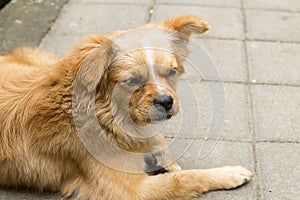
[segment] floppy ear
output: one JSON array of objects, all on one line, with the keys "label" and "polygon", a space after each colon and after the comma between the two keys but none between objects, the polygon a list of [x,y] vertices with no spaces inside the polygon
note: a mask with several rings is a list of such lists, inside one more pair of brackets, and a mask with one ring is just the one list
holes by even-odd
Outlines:
[{"label": "floppy ear", "polygon": [[162,22],[161,25],[162,27],[167,29],[168,30],[171,37],[171,43],[177,60],[179,61],[178,63],[180,66],[182,61],[183,62],[188,55],[189,51],[187,47],[189,40],[190,36],[192,33],[201,34],[208,30],[210,28],[208,24],[202,19],[198,17],[194,16],[179,16],[172,19],[168,19]]},{"label": "floppy ear", "polygon": [[113,43],[110,41],[106,41],[98,47],[94,49],[82,63],[80,69],[77,74],[77,76],[79,79],[82,85],[90,92],[96,89],[97,86],[105,70],[111,63],[112,62],[115,55],[115,50],[113,47]]},{"label": "floppy ear", "polygon": [[195,16],[179,16],[172,19],[168,19],[162,22],[162,27],[173,30],[177,31],[187,36],[190,36],[192,33],[201,34],[205,32],[210,29],[209,24],[208,26],[207,22],[200,18]]},{"label": "floppy ear", "polygon": [[[103,39],[100,41],[96,41],[100,43],[94,43],[93,47],[89,49],[85,48],[80,48],[81,55],[85,55],[81,62],[78,63],[79,67],[76,75],[76,81],[79,81],[80,85],[85,88],[89,93],[95,90],[105,70],[112,62],[115,56],[118,49],[111,39],[101,37]],[[86,39],[83,43],[87,41]]]}]

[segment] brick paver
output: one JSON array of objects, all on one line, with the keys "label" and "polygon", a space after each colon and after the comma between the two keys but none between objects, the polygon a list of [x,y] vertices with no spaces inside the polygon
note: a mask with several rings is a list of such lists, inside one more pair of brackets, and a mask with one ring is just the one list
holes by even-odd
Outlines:
[{"label": "brick paver", "polygon": [[289,84],[300,84],[300,72],[299,68],[300,58],[300,43],[290,43],[262,42],[252,41],[247,43],[247,48],[249,60],[250,79],[259,82],[266,83]]},{"label": "brick paver", "polygon": [[296,12],[296,13],[292,12],[280,11],[271,11],[251,10],[247,10],[245,14],[246,14],[247,28],[247,38],[254,40],[272,40],[276,41],[278,40],[283,41],[300,42],[300,34],[298,34],[300,31],[300,26],[296,25],[300,22],[300,13]]}]

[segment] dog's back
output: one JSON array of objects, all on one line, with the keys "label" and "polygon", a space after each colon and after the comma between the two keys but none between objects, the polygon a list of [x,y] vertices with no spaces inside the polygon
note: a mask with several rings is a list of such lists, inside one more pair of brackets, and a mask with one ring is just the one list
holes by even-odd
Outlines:
[{"label": "dog's back", "polygon": [[[0,150],[0,160],[9,158],[11,155],[15,155],[19,149],[23,147],[21,140],[22,135],[18,133],[17,129],[19,129],[17,122],[20,118],[17,114],[24,113],[19,109],[27,107],[21,106],[26,101],[26,97],[32,88],[33,82],[41,75],[39,66],[45,66],[51,63],[51,59],[48,60],[44,59],[45,55],[33,49],[27,48],[20,48],[15,50],[11,51],[0,57],[0,139],[1,143]],[[49,62],[42,62],[43,60]]]},{"label": "dog's back", "polygon": [[[60,185],[56,182],[60,179],[61,173],[48,175],[48,179],[42,179],[39,170],[43,169],[43,173],[54,169],[58,169],[58,162],[47,162],[44,156],[35,157],[34,153],[28,147],[31,145],[29,132],[35,132],[28,127],[30,117],[35,116],[34,108],[43,95],[43,91],[40,89],[46,80],[47,75],[56,62],[56,60],[52,55],[28,48],[19,48],[7,53],[0,57],[0,145],[0,186],[24,186],[33,187],[40,184],[40,188],[46,188],[55,189],[51,185]],[[44,180],[42,183],[40,180]]]},{"label": "dog's back", "polygon": [[10,64],[19,64],[20,66],[37,67],[42,67],[51,65],[57,62],[56,58],[52,55],[44,52],[38,51],[40,50],[24,47],[23,48],[19,48],[6,53],[4,55],[0,57],[0,68],[4,67]]}]

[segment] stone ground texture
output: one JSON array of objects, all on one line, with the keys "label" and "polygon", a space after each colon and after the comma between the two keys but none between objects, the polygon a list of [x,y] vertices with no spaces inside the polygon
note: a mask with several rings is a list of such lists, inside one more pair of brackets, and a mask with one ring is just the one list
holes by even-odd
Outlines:
[{"label": "stone ground texture", "polygon": [[[227,165],[242,165],[254,172],[254,179],[248,184],[235,190],[210,192],[199,199],[213,199],[282,200],[293,200],[300,199],[300,113],[300,4],[299,0],[197,0],[75,0],[12,0],[0,13],[0,53],[22,45],[39,47],[60,57],[69,50],[76,41],[91,33],[108,33],[115,30],[133,28],[148,23],[159,22],[167,17],[171,17],[182,14],[198,15],[208,21],[212,28],[207,34],[200,36],[193,36],[193,40],[202,45],[215,63],[220,73],[221,79],[214,77],[199,79],[189,72],[182,78],[195,89],[192,96],[190,90],[184,89],[185,85],[179,85],[179,97],[185,97],[182,101],[187,109],[193,109],[193,94],[199,101],[200,122],[197,130],[187,121],[182,134],[176,126],[181,123],[170,124],[165,127],[171,151],[178,158],[178,162],[186,169],[193,168],[209,168]],[[58,199],[56,194],[41,194],[30,191],[0,189],[0,198],[13,200],[26,199]],[[224,102],[225,120],[210,121],[213,114],[213,98]],[[225,98],[220,95],[213,96],[211,90],[217,85],[223,85]],[[220,134],[209,134],[208,128],[222,127]],[[192,116],[197,114],[194,109],[190,115],[181,114],[193,120]],[[179,116],[175,120],[186,121]]]}]

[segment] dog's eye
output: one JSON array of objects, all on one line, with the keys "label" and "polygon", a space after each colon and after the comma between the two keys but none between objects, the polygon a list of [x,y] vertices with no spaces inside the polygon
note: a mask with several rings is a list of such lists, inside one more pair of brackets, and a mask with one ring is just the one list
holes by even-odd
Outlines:
[{"label": "dog's eye", "polygon": [[170,77],[174,76],[175,74],[176,76],[177,71],[175,69],[171,69],[168,74],[167,76]]},{"label": "dog's eye", "polygon": [[129,86],[135,86],[140,84],[140,81],[136,78],[131,78],[126,81]]}]

